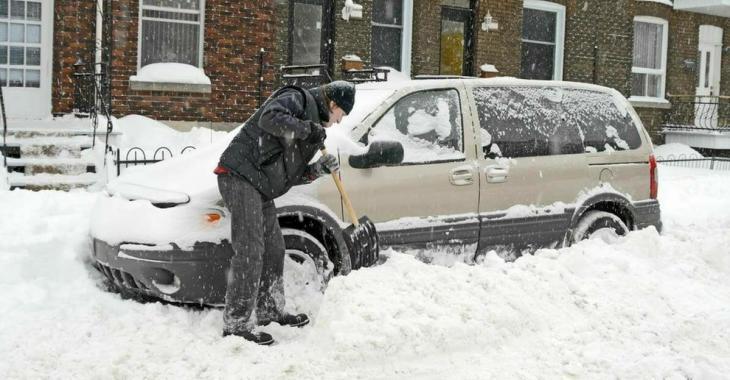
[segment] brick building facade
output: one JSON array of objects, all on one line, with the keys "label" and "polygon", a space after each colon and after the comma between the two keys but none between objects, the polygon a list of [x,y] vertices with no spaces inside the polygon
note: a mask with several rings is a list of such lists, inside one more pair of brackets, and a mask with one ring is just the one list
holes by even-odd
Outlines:
[{"label": "brick building facade", "polygon": [[[260,51],[273,51],[276,25],[273,1],[223,0],[205,0],[203,14],[202,69],[212,83],[208,89],[173,83],[156,84],[152,86],[136,86],[129,79],[138,73],[140,46],[140,0],[120,0],[106,2],[110,16],[111,40],[103,46],[110,51],[111,103],[114,116],[140,114],[180,127],[198,125],[229,129],[245,120],[263,96],[272,91],[275,73],[271,55],[264,54],[263,66],[260,60]],[[53,113],[68,113],[73,111],[74,97],[74,64],[78,62],[94,62],[95,3],[88,1],[56,2],[56,18],[53,108]],[[258,79],[263,72],[263,81]]]},{"label": "brick building facade", "polygon": [[[456,65],[464,61],[462,75],[478,75],[480,64],[493,64],[503,76],[525,77],[525,61],[532,53],[526,47],[550,46],[562,55],[555,63],[539,69],[556,71],[551,79],[594,83],[614,88],[630,98],[655,141],[663,141],[658,127],[672,109],[676,95],[695,95],[702,60],[698,52],[700,26],[718,27],[722,32],[722,46],[730,46],[730,18],[721,16],[730,14],[723,6],[696,9],[666,0],[552,0],[359,0],[360,14],[345,20],[342,15],[346,0],[269,0],[261,1],[205,0],[202,69],[212,82],[209,91],[186,91],[185,87],[165,86],[152,89],[132,85],[129,78],[137,73],[139,64],[140,0],[112,0],[111,79],[112,106],[116,116],[137,113],[175,124],[190,122],[228,128],[244,120],[256,107],[260,99],[281,83],[280,67],[293,64],[325,63],[334,79],[342,78],[341,58],[347,55],[358,55],[365,68],[380,65],[394,66],[409,76],[444,74],[446,32],[453,32],[453,26],[464,25],[464,57],[456,57]],[[70,0],[65,2],[56,1],[54,10],[53,111],[57,113],[71,112],[73,105],[73,64],[80,60],[87,62],[93,61],[94,22],[79,22],[94,19],[94,5],[89,1]],[[635,22],[643,17],[667,22],[667,44],[663,78],[664,90],[654,100],[632,98],[632,80],[647,80],[634,66]],[[560,28],[554,32],[555,43],[533,42],[525,33],[542,33],[524,28],[523,17],[534,17],[532,9],[556,15]],[[722,49],[719,96],[730,94],[730,56]],[[498,27],[484,29],[488,15]],[[259,70],[263,72],[263,87],[259,87]],[[258,59],[263,50],[263,68]]]}]

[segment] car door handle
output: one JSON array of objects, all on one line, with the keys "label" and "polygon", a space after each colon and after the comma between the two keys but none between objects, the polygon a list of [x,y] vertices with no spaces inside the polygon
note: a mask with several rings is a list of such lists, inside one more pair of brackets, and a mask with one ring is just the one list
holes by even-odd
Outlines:
[{"label": "car door handle", "polygon": [[459,167],[451,170],[449,179],[451,184],[457,186],[462,186],[474,184],[473,171],[471,167]]},{"label": "car door handle", "polygon": [[490,166],[485,169],[486,174],[486,178],[487,182],[492,183],[503,183],[507,181],[508,175],[508,169],[500,166]]}]

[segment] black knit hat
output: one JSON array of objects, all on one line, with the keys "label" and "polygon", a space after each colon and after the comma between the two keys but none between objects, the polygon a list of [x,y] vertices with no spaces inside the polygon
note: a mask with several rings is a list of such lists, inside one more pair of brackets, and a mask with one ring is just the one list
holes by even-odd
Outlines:
[{"label": "black knit hat", "polygon": [[347,114],[349,114],[354,106],[356,89],[354,84],[350,82],[340,80],[329,83],[323,86],[322,87],[327,98],[332,101]]}]

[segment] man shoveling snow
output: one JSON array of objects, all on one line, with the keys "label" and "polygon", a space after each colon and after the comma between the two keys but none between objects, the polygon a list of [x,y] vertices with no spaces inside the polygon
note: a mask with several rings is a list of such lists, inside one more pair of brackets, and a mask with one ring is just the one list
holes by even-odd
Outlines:
[{"label": "man shoveling snow", "polygon": [[326,85],[308,90],[290,86],[279,89],[267,101],[247,122],[222,155],[215,172],[218,176],[219,189],[226,206],[232,214],[231,237],[234,251],[227,279],[224,316],[224,336],[235,335],[262,345],[272,344],[275,340],[265,332],[253,333],[254,324],[265,325],[274,322],[284,325],[301,327],[310,322],[306,314],[291,315],[284,312],[283,266],[285,251],[284,241],[277,218],[274,199],[284,194],[293,186],[310,182],[321,176],[338,170],[339,164],[335,155],[325,154],[313,164],[307,165],[322,146],[326,136],[325,128],[340,122],[344,115],[350,112],[354,104],[355,88],[350,82],[337,81]]}]

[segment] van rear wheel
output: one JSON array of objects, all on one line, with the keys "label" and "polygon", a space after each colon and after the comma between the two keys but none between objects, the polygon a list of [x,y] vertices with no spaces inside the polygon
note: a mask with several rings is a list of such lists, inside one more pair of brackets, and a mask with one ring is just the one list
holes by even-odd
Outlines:
[{"label": "van rear wheel", "polygon": [[618,238],[627,234],[629,230],[625,223],[616,215],[605,211],[592,210],[584,214],[573,230],[571,245],[583,240],[598,238],[607,243],[615,242]]}]

